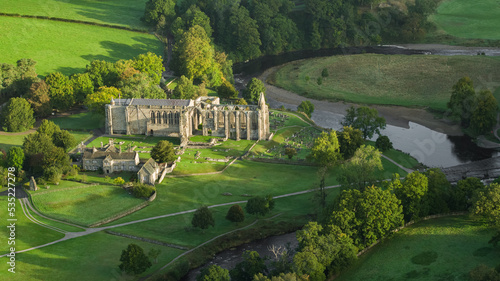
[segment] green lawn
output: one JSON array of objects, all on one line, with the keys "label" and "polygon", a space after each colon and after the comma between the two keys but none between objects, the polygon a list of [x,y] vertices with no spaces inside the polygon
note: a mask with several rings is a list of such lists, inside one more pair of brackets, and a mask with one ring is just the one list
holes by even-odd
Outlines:
[{"label": "green lawn", "polygon": [[84,188],[74,189],[69,189],[46,193],[38,192],[41,194],[33,194],[32,199],[36,207],[43,213],[49,216],[66,220],[81,224],[88,225],[126,210],[144,202],[144,200],[136,198],[120,187],[108,185],[98,185]]},{"label": "green lawn", "polygon": [[[6,262],[6,258],[2,258],[2,262],[0,268],[0,280],[27,281],[50,280],[74,280],[76,275],[78,280],[86,280],[90,281],[101,280],[138,280],[132,276],[122,275],[118,267],[120,263],[120,258],[122,250],[126,249],[129,244],[133,243],[139,245],[147,253],[153,248],[161,250],[157,263],[140,276],[145,276],[154,272],[167,263],[175,257],[182,253],[182,250],[171,248],[127,238],[111,235],[101,232],[90,235],[65,241],[60,243],[43,248],[16,255],[16,273],[13,274],[7,271],[8,267]],[[32,232],[28,235],[33,236],[41,235],[37,232]],[[22,232],[18,232],[20,236]]]},{"label": "green lawn", "polygon": [[464,281],[468,280],[468,271],[482,263],[491,267],[497,266],[500,262],[499,250],[494,248],[488,243],[495,231],[478,222],[472,220],[467,217],[448,217],[418,223],[395,234],[393,238],[388,239],[362,256],[358,262],[335,280],[344,281],[371,280],[375,281],[400,280],[451,280]]},{"label": "green lawn", "polygon": [[462,38],[481,39],[500,39],[500,34],[497,27],[500,26],[500,18],[498,14],[499,4],[498,0],[483,0],[479,1],[457,0],[447,0],[441,2],[435,14],[429,18],[441,29],[445,32],[451,35]]},{"label": "green lawn", "polygon": [[[279,69],[270,80],[278,86],[307,97],[322,100],[341,100],[359,103],[428,107],[439,110],[445,110],[451,93],[452,86],[463,76],[468,76],[472,78],[476,86],[484,87],[496,85],[483,85],[482,81],[486,80],[500,68],[500,59],[496,57],[472,56],[392,55],[363,54],[365,55],[337,56],[310,59],[289,63]],[[325,68],[329,69],[329,77],[324,78],[321,87],[316,83],[316,79],[321,76],[321,71]],[[309,81],[305,80],[306,75],[310,77]]]},{"label": "green lawn", "polygon": [[[104,145],[108,144],[110,138],[114,140],[114,144],[118,147],[122,146],[122,149],[127,149],[128,144],[131,144],[132,147],[137,146],[138,148],[135,150],[147,150],[147,148],[151,148],[155,146],[159,141],[163,140],[167,140],[171,142],[175,145],[181,144],[179,138],[163,137],[141,136],[118,136],[116,137],[99,137],[94,140],[87,145],[87,147],[100,147],[102,141]],[[120,142],[125,142],[121,145],[119,145]],[[144,149],[139,147],[145,147]]]},{"label": "green lawn", "polygon": [[145,4],[148,0],[108,0],[104,1],[96,0],[66,0],[62,1],[56,0],[16,0],[14,1],[2,1],[2,5],[0,11],[6,13],[15,13],[23,15],[32,15],[53,17],[107,24],[123,26],[142,29],[148,29],[140,20],[144,13]]},{"label": "green lawn", "polygon": [[33,58],[37,63],[37,74],[44,75],[54,71],[59,71],[67,75],[84,71],[86,66],[93,60],[99,59],[113,62],[122,59],[130,59],[142,53],[151,52],[161,55],[163,51],[161,42],[153,35],[83,24],[60,22],[46,20],[4,17],[0,17],[0,30],[2,30],[3,39],[0,45],[0,62],[14,64],[21,58]]},{"label": "green lawn", "polygon": [[54,118],[50,119],[52,121],[62,129],[79,130],[90,130],[94,129],[103,128],[105,120],[104,116],[90,112],[86,112],[82,113],[76,114],[70,116]]},{"label": "green lawn", "polygon": [[5,150],[7,152],[11,147],[16,146],[22,146],[24,139],[27,136],[25,135],[0,135],[0,148]]}]

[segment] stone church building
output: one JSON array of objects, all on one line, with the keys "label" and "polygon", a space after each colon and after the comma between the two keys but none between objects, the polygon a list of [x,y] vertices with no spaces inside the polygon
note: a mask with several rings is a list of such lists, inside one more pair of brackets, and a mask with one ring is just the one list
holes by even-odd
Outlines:
[{"label": "stone church building", "polygon": [[270,138],[269,121],[269,111],[262,92],[257,105],[221,105],[217,97],[201,97],[195,100],[161,99],[119,99],[113,100],[105,107],[106,117],[105,129],[107,134],[125,134],[178,137],[185,140],[194,135],[212,136],[223,137],[238,140],[242,139],[253,140],[264,140]]}]

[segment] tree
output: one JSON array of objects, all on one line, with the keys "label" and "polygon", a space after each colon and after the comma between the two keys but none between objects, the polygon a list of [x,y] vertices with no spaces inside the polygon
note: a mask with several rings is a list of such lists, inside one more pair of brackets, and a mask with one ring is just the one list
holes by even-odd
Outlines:
[{"label": "tree", "polygon": [[35,114],[38,117],[44,117],[48,116],[52,112],[52,108],[49,95],[49,88],[43,79],[42,81],[33,83],[30,88],[26,96],[27,101],[31,104]]},{"label": "tree", "polygon": [[231,280],[240,281],[249,281],[253,280],[253,276],[259,273],[267,273],[267,268],[264,261],[256,251],[245,251],[243,254],[243,261],[237,264],[230,272]]},{"label": "tree", "polygon": [[463,180],[458,181],[453,195],[454,199],[455,206],[455,210],[463,211],[467,211],[468,209],[472,207],[474,194],[475,194],[477,190],[480,190],[484,188],[484,184],[482,183],[480,179],[474,177],[470,177]]},{"label": "tree", "polygon": [[42,133],[40,134],[45,134],[51,138],[53,141],[55,137],[55,134],[61,131],[60,127],[57,125],[52,121],[45,119],[44,119],[41,124],[37,130],[37,132]]},{"label": "tree", "polygon": [[447,179],[445,174],[441,170],[437,168],[427,170],[424,174],[428,180],[428,191],[422,200],[424,204],[422,214],[423,216],[446,213],[452,209],[454,205],[452,201],[451,192],[451,185]]},{"label": "tree", "polygon": [[183,76],[185,75],[181,76],[177,84],[177,85],[173,91],[173,98],[180,99],[195,99],[196,97],[196,86],[193,85],[193,81],[185,76]]},{"label": "tree", "polygon": [[161,140],[163,141],[160,141],[155,145],[151,151],[151,156],[156,162],[161,163],[168,163],[173,162],[176,158],[176,157],[173,145],[171,142],[165,140]]},{"label": "tree", "polygon": [[83,104],[83,103],[88,95],[92,94],[94,91],[94,85],[89,73],[77,73],[79,74],[75,74],[70,77],[70,81],[73,88],[74,93],[75,103],[79,104]]},{"label": "tree", "polygon": [[62,173],[60,169],[56,167],[53,166],[45,168],[43,174],[46,181],[56,184],[58,184],[61,179]]},{"label": "tree", "polygon": [[172,21],[175,15],[175,11],[176,1],[174,0],[147,0],[144,15],[141,20],[147,23],[152,26],[156,26],[160,22],[162,17],[163,17],[166,22],[169,23]]},{"label": "tree", "polygon": [[384,129],[386,127],[386,123],[385,118],[378,116],[378,110],[367,107],[362,107],[354,108],[352,105],[347,111],[347,113],[341,125],[347,126],[351,126],[356,129],[359,129],[363,132],[363,139],[372,138],[374,133],[380,134],[380,129]]},{"label": "tree", "polygon": [[128,245],[127,249],[123,250],[120,259],[121,264],[119,266],[120,270],[124,271],[128,274],[132,273],[136,275],[142,273],[152,266],[152,264],[149,259],[146,255],[141,247],[133,243]]},{"label": "tree", "polygon": [[389,138],[390,137],[380,135],[377,139],[375,145],[376,148],[383,152],[384,152],[393,148],[393,145]]},{"label": "tree", "polygon": [[118,177],[113,180],[113,184],[116,185],[120,186],[125,184],[125,180],[121,177]]},{"label": "tree", "polygon": [[246,212],[250,214],[254,214],[258,216],[261,215],[263,216],[270,212],[274,207],[274,201],[271,195],[267,195],[269,196],[263,197],[259,196],[250,198],[247,202],[246,206],[245,207]]},{"label": "tree", "polygon": [[156,190],[155,187],[147,184],[137,183],[133,184],[132,193],[136,198],[148,198],[154,194]]},{"label": "tree", "polygon": [[323,131],[320,136],[314,140],[314,143],[311,149],[310,156],[318,165],[329,168],[335,165],[339,161],[341,157],[339,143],[337,137],[336,131],[331,131],[328,133]]},{"label": "tree", "polygon": [[344,126],[342,131],[337,133],[339,145],[340,145],[340,152],[345,160],[349,159],[353,156],[355,152],[364,142],[363,138],[362,133],[359,129],[355,129],[350,126]]},{"label": "tree", "polygon": [[133,68],[149,76],[153,84],[158,85],[160,82],[162,74],[165,69],[163,65],[163,61],[162,57],[150,52],[145,53],[147,54],[141,54],[133,59],[133,63],[132,64]]},{"label": "tree", "polygon": [[9,149],[7,157],[7,163],[8,167],[14,167],[16,171],[18,171],[22,170],[24,160],[25,156],[24,155],[24,151],[19,147],[14,146]]},{"label": "tree", "polygon": [[492,184],[487,187],[482,189],[478,189],[474,197],[472,207],[472,214],[479,215],[484,217],[490,222],[500,228],[500,184]]},{"label": "tree", "polygon": [[383,166],[381,160],[382,153],[380,151],[369,145],[363,145],[357,149],[353,157],[347,163],[342,166],[341,173],[339,180],[344,186],[353,187],[362,190],[367,186],[375,184],[377,178],[375,174],[375,170],[383,170]]},{"label": "tree", "polygon": [[236,100],[235,103],[237,105],[248,105],[248,104],[244,98],[240,98]]},{"label": "tree", "polygon": [[111,87],[116,87],[120,78],[120,74],[114,63],[105,61],[95,60],[86,66],[86,71],[92,80],[94,85],[94,91],[97,91],[100,87],[104,86]]},{"label": "tree", "polygon": [[66,110],[73,106],[75,102],[73,86],[68,77],[63,74],[59,72],[53,72],[46,76],[45,81],[49,87],[49,91],[48,93],[53,107],[58,110]]},{"label": "tree", "polygon": [[[423,206],[422,198],[427,194],[428,190],[428,180],[425,175],[416,171],[407,175],[402,185],[399,180],[394,178],[390,186],[393,188],[395,195],[400,199],[403,206],[403,210],[405,221],[409,221],[414,220],[420,218],[420,216]],[[396,174],[397,177],[400,176]]]},{"label": "tree", "polygon": [[309,275],[309,281],[323,281],[327,279],[324,273],[326,267],[319,262],[317,258],[313,253],[309,252],[299,252],[294,256],[293,261],[294,267],[293,265],[294,271],[298,274],[304,274]]},{"label": "tree", "polygon": [[314,111],[314,106],[310,101],[306,100],[307,101],[302,101],[300,105],[298,106],[297,111],[302,112],[303,112],[309,117],[311,117],[311,115]]},{"label": "tree", "polygon": [[238,7],[240,8],[233,9],[230,13],[229,19],[231,34],[230,42],[235,55],[238,59],[240,61],[256,58],[261,55],[260,47],[262,43],[261,42],[257,22],[251,18],[248,10],[243,6]]},{"label": "tree", "polygon": [[204,230],[211,226],[213,227],[215,224],[214,218],[212,213],[208,208],[207,206],[203,206],[199,208],[198,208],[194,214],[194,215],[191,222],[193,226],[194,227],[198,227]]},{"label": "tree", "polygon": [[61,130],[57,132],[56,132],[53,137],[53,143],[58,147],[60,147],[67,151],[71,148],[75,146],[77,142],[75,138],[69,131],[65,130]]},{"label": "tree", "polygon": [[[153,260],[155,264],[158,263],[158,256],[160,255],[161,251],[162,250],[155,248],[157,249],[153,248],[148,252],[148,258],[149,256]],[[121,177],[116,178],[115,180],[119,178]]]},{"label": "tree", "polygon": [[230,275],[228,270],[220,267],[220,266],[214,264],[212,265],[204,268],[197,277],[196,280],[199,281],[229,281],[230,279]]},{"label": "tree", "polygon": [[90,110],[99,114],[104,115],[105,111],[105,105],[110,103],[112,99],[116,99],[120,96],[121,92],[118,88],[113,87],[101,86],[98,91],[91,94],[87,96],[84,103]]},{"label": "tree", "polygon": [[255,275],[253,281],[304,281],[309,280],[309,276],[305,275],[300,276],[293,272],[288,272],[290,273],[281,273],[277,276],[273,275],[270,279],[262,274],[262,273]]},{"label": "tree", "polygon": [[226,219],[232,222],[243,222],[245,219],[245,215],[242,208],[238,205],[236,204],[232,206],[231,206],[226,216]]},{"label": "tree", "polygon": [[497,121],[497,114],[498,108],[497,101],[493,95],[490,90],[485,90],[479,92],[476,97],[475,106],[472,114],[470,127],[474,130],[479,134],[483,134],[489,132],[496,125]]},{"label": "tree", "polygon": [[325,78],[329,76],[329,73],[327,68],[324,68],[321,73],[321,76]]},{"label": "tree", "polygon": [[285,150],[285,155],[287,155],[290,160],[291,158],[292,160],[293,156],[297,155],[297,152],[295,148],[290,147],[286,147]]},{"label": "tree", "polygon": [[344,190],[338,198],[328,222],[331,225],[335,225],[339,227],[343,233],[352,238],[355,245],[363,248],[388,235],[396,228],[403,225],[403,210],[400,200],[388,190],[383,190],[378,187],[372,186],[367,188],[362,192],[356,189]]},{"label": "tree", "polygon": [[217,88],[217,92],[219,96],[219,97],[227,99],[234,99],[238,97],[238,92],[230,82],[224,79],[223,83]]},{"label": "tree", "polygon": [[469,126],[470,121],[472,114],[474,105],[475,93],[473,82],[469,77],[462,77],[453,87],[451,96],[447,106],[451,110],[451,115],[455,117],[460,119],[462,126],[467,127]]},{"label": "tree", "polygon": [[33,115],[33,110],[30,105],[28,101],[23,98],[11,98],[6,105],[2,108],[2,122],[3,124],[2,129],[7,132],[22,132],[32,128],[35,122]]},{"label": "tree", "polygon": [[256,78],[252,78],[247,84],[245,89],[243,91],[243,96],[248,102],[257,103],[260,97],[260,93],[264,93],[265,96],[266,92],[266,89],[263,82],[260,80]]}]

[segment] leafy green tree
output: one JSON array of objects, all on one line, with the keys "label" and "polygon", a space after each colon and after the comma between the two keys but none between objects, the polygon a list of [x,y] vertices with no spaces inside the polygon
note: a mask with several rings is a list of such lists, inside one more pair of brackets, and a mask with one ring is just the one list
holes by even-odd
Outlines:
[{"label": "leafy green tree", "polygon": [[37,132],[42,133],[40,134],[45,134],[51,138],[54,141],[56,133],[60,132],[61,130],[59,126],[52,121],[45,119],[44,119],[41,124],[37,130]]},{"label": "leafy green tree", "polygon": [[135,185],[134,183],[132,190],[132,194],[137,198],[148,198],[153,195],[154,191],[155,193],[156,191],[155,187],[152,186],[147,184],[137,183]]},{"label": "leafy green tree", "polygon": [[184,75],[180,77],[180,78],[177,85],[173,91],[173,98],[180,99],[196,99],[196,86],[193,85],[193,81],[185,76]]},{"label": "leafy green tree", "polygon": [[344,126],[342,131],[337,133],[339,145],[340,145],[340,152],[345,160],[349,159],[353,156],[355,152],[364,142],[363,138],[362,133],[359,129],[355,129],[349,126]]},{"label": "leafy green tree", "polygon": [[295,148],[291,147],[286,147],[285,150],[285,155],[287,155],[290,160],[291,158],[292,160],[293,156],[297,155],[297,152]]},{"label": "leafy green tree", "polygon": [[125,180],[121,177],[118,177],[113,180],[113,184],[116,185],[120,186],[125,184]]},{"label": "leafy green tree", "polygon": [[68,170],[69,167],[70,169],[70,160],[69,156],[65,151],[64,149],[60,147],[52,146],[50,150],[47,152],[43,154],[43,159],[41,167],[46,170],[49,167],[56,167],[60,169],[61,171],[64,170]]},{"label": "leafy green tree", "polygon": [[245,219],[245,215],[243,210],[240,205],[234,204],[236,205],[231,206],[226,216],[226,219],[232,222],[243,222]]},{"label": "leafy green tree", "polygon": [[29,90],[32,84],[32,83],[39,82],[39,78],[37,76],[35,68],[36,62],[31,59],[21,59],[17,61],[16,65],[12,65],[4,63],[0,64],[0,96],[3,100],[7,100],[12,97],[17,97],[24,96]]},{"label": "leafy green tree", "polygon": [[224,80],[221,85],[217,88],[217,92],[219,96],[219,97],[227,99],[234,99],[238,97],[238,92],[230,82],[224,79]]},{"label": "leafy green tree", "polygon": [[36,116],[39,117],[44,117],[48,116],[52,112],[52,108],[49,95],[49,88],[43,79],[42,81],[33,83],[30,89],[26,95],[26,99],[31,105],[33,109]]},{"label": "leafy green tree", "polygon": [[152,248],[148,253],[148,257],[150,257],[154,262],[156,265],[158,262],[158,257],[161,253],[161,250],[157,248]]},{"label": "leafy green tree", "polygon": [[331,131],[328,133],[323,131],[320,136],[314,140],[314,143],[311,149],[310,156],[315,162],[321,166],[330,168],[337,164],[341,158],[339,142],[338,143],[337,135],[335,131]]},{"label": "leafy green tree", "polygon": [[474,177],[470,177],[463,180],[460,180],[457,184],[453,194],[455,206],[454,210],[465,211],[472,207],[474,194],[479,190],[483,189],[484,185],[480,179]]},{"label": "leafy green tree", "polygon": [[6,105],[2,108],[2,113],[1,117],[3,125],[2,129],[7,132],[22,132],[32,128],[35,122],[33,115],[33,110],[30,105],[30,103],[23,98],[11,98]]},{"label": "leafy green tree", "polygon": [[389,138],[390,137],[380,135],[377,139],[375,145],[376,148],[383,152],[384,152],[393,148],[393,145]]},{"label": "leafy green tree", "polygon": [[471,119],[474,107],[475,93],[473,82],[469,77],[462,77],[453,87],[451,96],[447,106],[451,110],[451,115],[461,120],[462,126],[468,127]]},{"label": "leafy green tree", "polygon": [[244,98],[240,98],[236,100],[235,103],[237,105],[248,105],[248,104]]},{"label": "leafy green tree", "polygon": [[152,79],[148,75],[144,73],[137,72],[129,76],[123,78],[118,84],[123,98],[133,98],[156,99],[166,99],[166,94],[159,85],[152,83]]},{"label": "leafy green tree", "polygon": [[172,21],[175,16],[175,12],[176,0],[147,0],[145,9],[144,16],[140,19],[150,25],[155,26],[160,22],[162,17],[168,24]]},{"label": "leafy green tree", "polygon": [[356,189],[362,190],[367,186],[375,184],[377,178],[375,172],[378,170],[383,170],[383,166],[381,160],[382,153],[380,151],[369,145],[363,145],[357,149],[350,161],[342,165],[341,174],[339,178],[340,183],[347,187],[358,188]]},{"label": "leafy green tree", "polygon": [[147,54],[141,54],[134,58],[132,66],[137,70],[149,76],[153,84],[158,85],[160,82],[162,74],[165,69],[163,65],[163,61],[162,57],[150,52],[145,53]]},{"label": "leafy green tree", "polygon": [[193,217],[191,222],[193,226],[193,227],[197,227],[202,229],[206,229],[210,226],[214,227],[215,223],[214,218],[212,213],[208,208],[207,206],[202,206],[196,210]]},{"label": "leafy green tree", "polygon": [[230,272],[231,280],[240,281],[253,281],[253,276],[259,273],[267,273],[267,268],[265,262],[256,251],[245,251],[243,254],[243,261],[237,264]]},{"label": "leafy green tree", "polygon": [[230,12],[229,20],[232,37],[231,38],[231,42],[235,56],[241,61],[256,58],[261,55],[260,47],[262,43],[261,42],[257,22],[251,18],[248,10],[243,6],[238,7],[240,8],[234,9]]},{"label": "leafy green tree", "polygon": [[485,90],[479,92],[476,97],[475,106],[472,114],[470,127],[474,129],[477,133],[482,134],[489,132],[497,123],[497,114],[498,108],[497,101],[493,95],[490,90]]},{"label": "leafy green tree", "polygon": [[49,91],[48,93],[51,100],[52,105],[55,109],[62,110],[66,110],[74,105],[75,101],[73,86],[68,77],[63,74],[59,72],[54,72],[47,75],[45,81],[49,87]]},{"label": "leafy green tree", "polygon": [[318,77],[317,79],[317,83],[318,85],[322,85],[323,81],[323,78],[322,77]]},{"label": "leafy green tree", "polygon": [[261,273],[255,275],[253,281],[304,281],[309,280],[309,276],[305,275],[300,276],[293,272],[288,272],[290,273],[281,273],[277,276],[273,275],[270,280],[270,278],[265,276]]},{"label": "leafy green tree", "polygon": [[172,162],[177,158],[175,154],[174,147],[172,143],[166,140],[161,140],[155,145],[151,151],[151,156],[156,162],[161,163],[168,163]]},{"label": "leafy green tree", "polygon": [[302,112],[303,112],[309,117],[311,117],[311,115],[314,111],[314,106],[310,101],[306,100],[307,101],[302,101],[300,105],[297,107],[297,111]]},{"label": "leafy green tree", "polygon": [[203,269],[197,277],[196,281],[229,281],[230,279],[230,275],[228,270],[220,267],[220,266],[214,264],[210,266]]},{"label": "leafy green tree", "polygon": [[451,194],[451,190],[452,188],[450,182],[446,179],[446,175],[438,168],[428,169],[424,174],[428,180],[428,191],[423,198],[422,201],[424,204],[422,215],[423,216],[446,213],[450,211],[453,206]]},{"label": "leafy green tree", "polygon": [[37,154],[44,154],[49,152],[54,146],[51,137],[43,133],[37,132],[33,133],[25,137],[23,143],[23,150],[26,157]]},{"label": "leafy green tree", "polygon": [[327,279],[324,273],[326,267],[319,262],[317,257],[313,253],[309,252],[299,252],[294,256],[293,261],[293,265],[294,271],[298,274],[302,274],[309,275],[309,281],[323,281]]},{"label": "leafy green tree", "polygon": [[425,175],[416,171],[407,175],[403,183],[400,182],[399,179],[393,179],[390,185],[399,200],[400,199],[403,206],[403,210],[405,221],[409,221],[414,220],[420,218],[423,208],[423,204],[422,199],[428,192],[428,180]]},{"label": "leafy green tree", "polygon": [[267,195],[269,196],[263,197],[259,196],[253,197],[248,200],[246,205],[245,208],[246,212],[250,214],[254,214],[258,216],[260,215],[263,216],[270,212],[274,207],[274,200],[271,195]]},{"label": "leafy green tree", "polygon": [[489,220],[490,222],[500,228],[500,184],[492,184],[484,188],[478,189],[472,201],[472,210],[471,208],[473,214],[482,216]]},{"label": "leafy green tree", "polygon": [[127,249],[123,250],[120,259],[121,264],[119,266],[120,270],[124,271],[128,274],[140,274],[142,273],[152,266],[152,264],[147,256],[141,247],[133,243],[128,245]]},{"label": "leafy green tree", "polygon": [[329,73],[327,68],[324,68],[321,73],[321,76],[325,78],[329,76]]},{"label": "leafy green tree", "polygon": [[93,60],[86,68],[86,71],[92,80],[94,85],[94,91],[96,91],[101,87],[105,86],[110,87],[116,87],[120,79],[120,75],[119,71],[114,63],[110,62],[97,60]]},{"label": "leafy green tree", "polygon": [[210,24],[210,18],[202,11],[201,11],[199,7],[195,5],[191,5],[184,15],[182,17],[183,22],[184,20],[185,25],[184,25],[186,30],[187,29],[196,25],[202,27],[209,38],[212,36],[213,30]]},{"label": "leafy green tree", "polygon": [[57,184],[60,182],[62,175],[62,173],[60,169],[56,167],[52,166],[51,167],[47,167],[44,171],[43,175],[45,180],[52,183]]},{"label": "leafy green tree", "polygon": [[347,111],[347,113],[341,125],[347,126],[351,126],[356,129],[360,129],[362,132],[365,139],[373,137],[374,133],[380,134],[380,129],[384,129],[386,127],[386,123],[385,118],[378,116],[378,110],[367,107],[362,107],[354,108],[352,105]]},{"label": "leafy green tree", "polygon": [[79,74],[75,74],[70,77],[70,81],[73,88],[74,92],[75,103],[79,104],[83,104],[83,103],[88,95],[92,94],[94,91],[94,84],[89,74],[90,73],[77,73]]},{"label": "leafy green tree", "polygon": [[121,91],[114,87],[101,86],[99,90],[87,96],[84,103],[90,110],[99,114],[104,115],[105,111],[105,105],[110,103],[112,99],[117,99],[121,95]]},{"label": "leafy green tree", "polygon": [[338,226],[345,234],[353,239],[354,245],[359,246],[362,248],[370,245],[377,240],[390,234],[392,230],[403,225],[403,210],[400,200],[388,190],[383,190],[377,187],[372,186],[366,188],[363,192],[353,189],[343,191],[336,201],[334,208],[329,220],[329,224]]},{"label": "leafy green tree", "polygon": [[75,138],[69,131],[65,130],[60,130],[54,134],[53,139],[54,145],[55,145],[62,148],[66,151],[75,146],[77,142]]},{"label": "leafy green tree", "polygon": [[18,171],[22,170],[25,157],[24,152],[21,147],[19,147],[14,146],[9,149],[7,157],[7,163],[8,167],[14,167],[16,171]]},{"label": "leafy green tree", "polygon": [[262,93],[266,94],[266,89],[263,82],[260,80],[256,78],[252,78],[247,84],[245,89],[243,91],[243,96],[248,102],[257,103],[260,97],[261,92]]}]

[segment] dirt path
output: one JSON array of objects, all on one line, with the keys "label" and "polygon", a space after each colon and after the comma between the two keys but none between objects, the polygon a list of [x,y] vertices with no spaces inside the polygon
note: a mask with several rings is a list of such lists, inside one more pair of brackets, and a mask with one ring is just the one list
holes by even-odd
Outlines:
[{"label": "dirt path", "polygon": [[[372,105],[371,107],[377,109],[381,116],[385,118],[388,124],[409,129],[409,122],[415,122],[434,130],[453,136],[457,136],[464,135],[458,125],[454,125],[444,120],[436,119],[433,114],[429,113],[424,109],[395,106],[390,106]],[[298,106],[301,102],[307,100],[313,103],[315,107],[315,114],[312,120],[319,124],[325,124],[325,119],[329,118],[330,113],[345,115],[347,108],[358,105],[346,102],[337,102],[321,101],[307,98],[281,88],[271,85],[266,82],[268,76],[278,69],[280,66],[268,69],[261,75],[258,78],[264,82],[267,89],[267,98],[277,102],[294,106]]]}]

